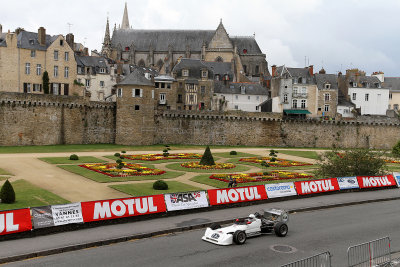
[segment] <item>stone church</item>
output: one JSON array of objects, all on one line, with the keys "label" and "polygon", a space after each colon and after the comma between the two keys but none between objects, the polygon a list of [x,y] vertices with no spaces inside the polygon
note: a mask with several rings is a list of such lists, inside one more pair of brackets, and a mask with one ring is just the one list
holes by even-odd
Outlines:
[{"label": "stone church", "polygon": [[262,52],[254,37],[256,36],[238,37],[230,37],[221,21],[216,30],[147,30],[135,29],[130,26],[128,17],[127,4],[125,6],[122,23],[117,29],[116,24],[111,37],[108,18],[102,50],[102,55],[114,60],[118,63],[138,65],[144,67],[152,67],[158,69],[161,74],[170,74],[174,67],[181,58],[199,59],[205,61],[230,62],[237,81],[251,81],[253,77],[258,77],[261,75],[269,75],[266,57]]}]

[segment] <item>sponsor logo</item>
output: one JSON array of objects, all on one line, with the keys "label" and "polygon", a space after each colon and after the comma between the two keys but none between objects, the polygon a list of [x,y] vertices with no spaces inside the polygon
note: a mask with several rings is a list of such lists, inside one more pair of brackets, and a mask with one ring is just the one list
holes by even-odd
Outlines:
[{"label": "sponsor logo", "polygon": [[375,187],[388,186],[393,185],[391,181],[389,181],[388,177],[384,176],[382,177],[362,177],[363,185],[365,187]]},{"label": "sponsor logo", "polygon": [[200,198],[201,194],[199,192],[195,193],[187,193],[171,194],[170,199],[171,197],[171,203],[175,203],[173,204],[179,203],[183,203],[194,202],[192,201],[197,202],[197,198]]},{"label": "sponsor logo", "polygon": [[277,185],[275,186],[267,187],[267,191],[272,192],[276,191],[291,190],[289,189],[293,188],[293,186],[287,185]]},{"label": "sponsor logo", "polygon": [[6,233],[9,232],[14,232],[19,230],[19,224],[15,224],[14,221],[14,214],[12,213],[5,213],[1,214],[0,215],[0,234],[4,232]]},{"label": "sponsor logo", "polygon": [[261,199],[261,195],[258,192],[258,188],[256,187],[248,187],[244,188],[240,188],[227,190],[217,190],[217,203],[225,203],[241,201],[246,201],[257,200]]},{"label": "sponsor logo", "polygon": [[321,181],[302,182],[302,193],[304,194],[309,193],[313,193],[327,191],[335,190],[335,188],[332,184],[331,180],[319,180]]},{"label": "sponsor logo", "polygon": [[216,239],[217,239],[221,236],[220,235],[215,233],[211,235],[211,238]]}]

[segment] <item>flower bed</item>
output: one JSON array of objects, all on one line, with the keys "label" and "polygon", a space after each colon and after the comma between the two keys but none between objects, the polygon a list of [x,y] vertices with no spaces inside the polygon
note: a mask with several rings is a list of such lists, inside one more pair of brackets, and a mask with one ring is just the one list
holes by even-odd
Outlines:
[{"label": "flower bed", "polygon": [[204,165],[200,165],[199,162],[184,162],[186,163],[182,163],[181,166],[187,168],[199,169],[210,170],[216,170],[231,169],[236,167],[237,166],[231,163],[216,163],[216,165],[210,165],[212,166]]},{"label": "flower bed", "polygon": [[267,162],[270,166],[275,167],[287,167],[300,166],[313,165],[313,164],[295,161],[288,160],[277,158],[275,162],[271,162],[271,157],[252,157],[250,158],[243,158],[238,161],[240,161],[244,162],[257,163]]},{"label": "flower bed", "polygon": [[103,164],[84,164],[78,166],[100,173],[112,177],[138,176],[153,175],[160,175],[165,173],[165,171],[157,169],[153,169],[141,166],[142,165],[136,164],[124,163],[124,167],[120,169],[117,167],[118,163],[113,163]]},{"label": "flower bed", "polygon": [[181,159],[201,159],[202,155],[201,154],[193,153],[180,153],[178,154],[171,154],[170,153],[168,157],[163,156],[163,154],[149,154],[129,155],[123,155],[124,158],[132,160],[152,161],[162,160]]},{"label": "flower bed", "polygon": [[230,177],[236,178],[237,183],[249,183],[253,182],[272,181],[283,180],[303,178],[313,178],[313,176],[305,173],[300,173],[284,171],[271,171],[267,172],[250,173],[228,174],[214,174],[209,177],[210,179],[221,180],[219,181],[229,182]]}]

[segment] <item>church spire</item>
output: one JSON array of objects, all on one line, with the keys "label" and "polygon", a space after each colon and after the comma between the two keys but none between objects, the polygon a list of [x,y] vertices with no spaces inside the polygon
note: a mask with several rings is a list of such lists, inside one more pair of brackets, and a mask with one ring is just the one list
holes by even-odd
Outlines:
[{"label": "church spire", "polygon": [[109,19],[107,16],[107,21],[105,33],[103,45],[109,45],[111,42],[110,34],[109,25]]},{"label": "church spire", "polygon": [[126,1],[125,4],[124,12],[123,17],[123,18],[121,26],[121,29],[128,29],[130,28],[128,16],[127,5]]}]

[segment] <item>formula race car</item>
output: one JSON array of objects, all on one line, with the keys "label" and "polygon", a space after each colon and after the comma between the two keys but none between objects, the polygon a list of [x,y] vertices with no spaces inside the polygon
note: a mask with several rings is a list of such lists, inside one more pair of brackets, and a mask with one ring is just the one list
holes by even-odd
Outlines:
[{"label": "formula race car", "polygon": [[241,245],[245,243],[247,238],[250,237],[257,236],[274,232],[277,236],[282,237],[286,236],[288,232],[288,228],[287,224],[289,219],[288,214],[286,211],[279,209],[267,209],[269,210],[264,210],[260,213],[256,212],[243,219],[236,219],[233,225],[222,228],[219,224],[213,224],[207,228],[202,239],[209,242],[220,245],[230,245],[234,242],[236,244]]}]

